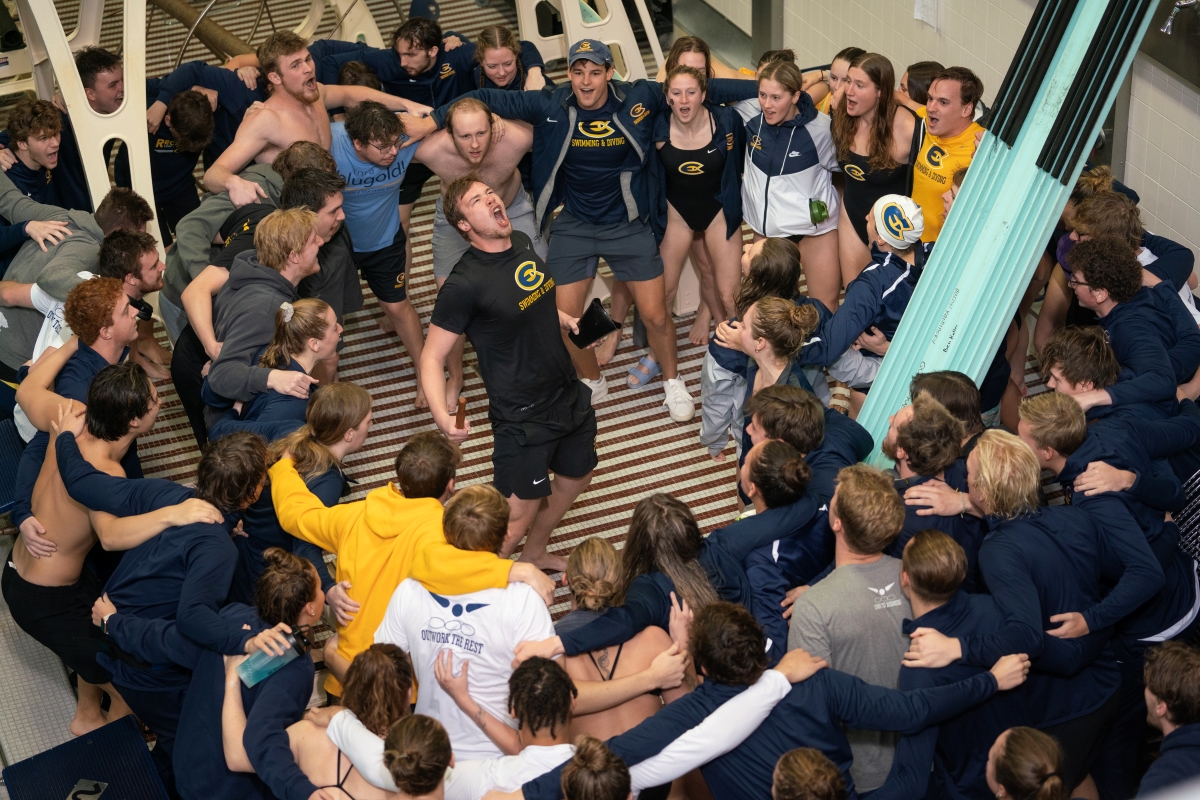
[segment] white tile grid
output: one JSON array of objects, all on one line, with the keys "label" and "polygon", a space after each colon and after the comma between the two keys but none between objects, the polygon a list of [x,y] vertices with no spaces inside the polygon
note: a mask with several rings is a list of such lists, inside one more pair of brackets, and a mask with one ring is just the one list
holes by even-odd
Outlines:
[{"label": "white tile grid", "polygon": [[1,597],[0,600],[0,673],[9,677],[0,683],[0,744],[5,764],[13,764],[70,740],[69,726],[75,711],[75,697],[70,687],[62,661],[18,627]]},{"label": "white tile grid", "polygon": [[751,5],[750,0],[705,0],[711,7],[747,34],[751,34]]},{"label": "white tile grid", "polygon": [[1195,253],[1200,253],[1200,140],[1200,95],[1192,88],[1178,81],[1145,58],[1139,57],[1134,62],[1125,182],[1140,194],[1143,223],[1148,230],[1187,245]]}]

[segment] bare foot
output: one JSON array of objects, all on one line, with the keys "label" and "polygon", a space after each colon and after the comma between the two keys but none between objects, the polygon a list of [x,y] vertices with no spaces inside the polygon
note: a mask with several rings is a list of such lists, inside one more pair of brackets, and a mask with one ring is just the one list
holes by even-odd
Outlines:
[{"label": "bare foot", "polygon": [[162,381],[169,380],[171,376],[169,369],[161,364],[148,359],[139,351],[135,354],[134,359],[145,371],[153,381]]},{"label": "bare foot", "polygon": [[395,322],[385,313],[380,320],[379,324],[379,328],[382,332],[386,333],[395,332]]},{"label": "bare foot", "polygon": [[693,325],[689,332],[689,341],[694,345],[704,345],[708,343],[710,329],[709,320],[700,318],[697,314],[697,319]]},{"label": "bare foot", "polygon": [[104,726],[107,722],[102,713],[95,716],[81,716],[78,712],[70,723],[69,728],[70,732],[76,737],[85,735]]},{"label": "bare foot", "polygon": [[421,387],[418,384],[414,406],[418,409],[425,409],[429,407],[429,404]]},{"label": "bare foot", "polygon": [[726,460],[726,456],[723,451],[715,455],[710,458],[715,462],[723,462]]},{"label": "bare foot", "polygon": [[523,552],[518,560],[532,563],[539,568],[543,570],[566,573],[567,561],[565,558],[544,552],[538,554]]},{"label": "bare foot", "polygon": [[449,413],[453,414],[457,413],[459,396],[462,394],[463,382],[452,377],[447,380],[446,389],[446,407]]},{"label": "bare foot", "polygon": [[151,340],[139,340],[137,346],[138,351],[145,357],[150,360],[162,365],[170,365],[172,358],[172,354],[155,341]]},{"label": "bare foot", "polygon": [[617,351],[623,330],[617,330],[607,336],[605,340],[595,348],[596,359],[599,366],[603,367],[610,363]]}]

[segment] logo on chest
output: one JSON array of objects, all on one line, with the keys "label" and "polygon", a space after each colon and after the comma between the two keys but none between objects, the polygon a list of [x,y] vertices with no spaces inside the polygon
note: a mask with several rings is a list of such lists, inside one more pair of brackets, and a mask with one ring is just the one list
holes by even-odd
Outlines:
[{"label": "logo on chest", "polygon": [[611,135],[615,132],[610,121],[596,120],[596,121],[586,122],[581,121],[577,125],[579,132],[583,135],[590,138],[605,138]]},{"label": "logo on chest", "polygon": [[844,170],[845,174],[855,180],[861,181],[865,181],[865,174],[861,168],[853,164],[847,164]]},{"label": "logo on chest", "polygon": [[515,281],[518,287],[525,291],[532,291],[540,287],[544,280],[544,274],[537,269],[536,262],[530,260],[522,263],[517,267],[514,276]]},{"label": "logo on chest", "polygon": [[948,154],[945,149],[937,145],[932,145],[926,155],[926,159],[930,166],[937,168],[941,167],[943,158]]},{"label": "logo on chest", "polygon": [[704,173],[703,166],[700,162],[692,161],[681,163],[677,170],[684,175],[700,175]]},{"label": "logo on chest", "polygon": [[640,102],[630,109],[630,114],[633,119],[633,123],[636,125],[643,121],[646,117],[650,115],[650,111],[645,108]]},{"label": "logo on chest", "polygon": [[443,80],[448,78],[456,74],[455,71],[449,63],[444,63],[440,69],[439,78]]},{"label": "logo on chest", "polygon": [[760,136],[755,135],[750,137],[748,144],[752,149],[760,151],[762,150],[762,141]]}]

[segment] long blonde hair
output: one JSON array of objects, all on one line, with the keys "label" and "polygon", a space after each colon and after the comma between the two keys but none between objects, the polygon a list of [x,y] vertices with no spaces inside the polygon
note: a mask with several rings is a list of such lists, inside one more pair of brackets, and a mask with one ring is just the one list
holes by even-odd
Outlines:
[{"label": "long blonde hair", "polygon": [[315,478],[340,464],[329,448],[344,437],[346,432],[360,425],[371,409],[371,396],[364,388],[350,382],[336,382],[317,388],[308,404],[305,424],[287,436],[270,445],[271,461],[277,460],[286,451],[290,452],[297,472],[304,478]]},{"label": "long blonde hair", "polygon": [[287,369],[292,358],[301,354],[309,339],[322,339],[329,328],[324,315],[331,308],[325,301],[313,298],[305,298],[281,305],[275,316],[275,330],[272,338],[259,360],[259,366],[274,369]]}]

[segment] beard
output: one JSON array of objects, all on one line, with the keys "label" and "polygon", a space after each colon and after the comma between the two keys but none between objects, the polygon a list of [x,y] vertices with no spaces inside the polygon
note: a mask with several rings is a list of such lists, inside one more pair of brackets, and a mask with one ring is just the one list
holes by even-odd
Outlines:
[{"label": "beard", "polygon": [[897,443],[891,439],[885,439],[881,446],[881,452],[894,462],[898,462],[897,455]]},{"label": "beard", "polygon": [[320,98],[320,94],[319,87],[314,86],[313,90],[309,91],[306,87],[307,81],[296,88],[294,88],[286,84],[283,85],[284,90],[291,96],[300,102],[311,105],[317,102]]}]

